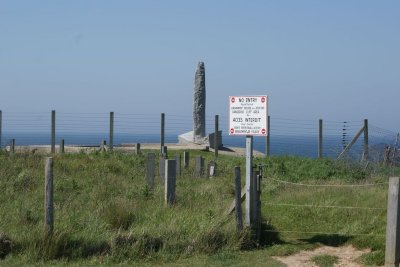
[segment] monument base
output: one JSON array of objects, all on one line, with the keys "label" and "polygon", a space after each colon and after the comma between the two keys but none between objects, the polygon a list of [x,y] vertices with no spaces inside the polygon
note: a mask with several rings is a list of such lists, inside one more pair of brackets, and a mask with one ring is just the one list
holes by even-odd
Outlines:
[{"label": "monument base", "polygon": [[[188,145],[192,144],[203,145],[209,146],[210,148],[214,148],[214,133],[209,134],[207,137],[202,137],[196,136],[195,138],[192,131],[189,132],[185,133],[178,136],[178,143],[182,145]],[[222,147],[222,131],[218,131],[218,147]]]},{"label": "monument base", "polygon": [[178,143],[184,145],[194,144],[201,145],[208,145],[208,138],[206,137],[200,137],[198,136],[194,137],[193,131],[192,131],[185,133],[178,136]]}]

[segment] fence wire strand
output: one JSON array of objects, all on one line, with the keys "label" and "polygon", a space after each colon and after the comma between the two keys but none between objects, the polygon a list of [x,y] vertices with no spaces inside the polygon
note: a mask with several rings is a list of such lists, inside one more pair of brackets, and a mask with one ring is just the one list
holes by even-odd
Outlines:
[{"label": "fence wire strand", "polygon": [[291,182],[283,180],[276,179],[268,177],[267,180],[270,180],[281,183],[294,185],[298,186],[317,187],[362,187],[373,186],[388,185],[388,182],[377,183],[363,184],[310,184]]}]

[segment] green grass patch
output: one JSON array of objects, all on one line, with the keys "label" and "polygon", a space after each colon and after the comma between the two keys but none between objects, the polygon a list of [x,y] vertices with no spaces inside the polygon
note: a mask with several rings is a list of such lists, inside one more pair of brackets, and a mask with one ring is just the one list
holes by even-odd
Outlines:
[{"label": "green grass patch", "polygon": [[324,254],[325,255],[320,255],[312,257],[311,260],[312,261],[317,265],[320,267],[333,267],[334,265],[334,264],[338,263],[339,258],[336,256]]}]

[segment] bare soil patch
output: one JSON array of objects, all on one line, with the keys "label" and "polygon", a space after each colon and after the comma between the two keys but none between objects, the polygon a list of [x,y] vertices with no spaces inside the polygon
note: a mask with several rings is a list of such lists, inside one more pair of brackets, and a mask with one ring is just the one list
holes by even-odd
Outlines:
[{"label": "bare soil patch", "polygon": [[356,262],[359,257],[365,253],[371,252],[369,249],[359,250],[350,245],[348,246],[335,247],[327,246],[323,246],[313,250],[306,250],[289,256],[281,257],[272,257],[275,259],[291,267],[319,267],[311,259],[312,257],[320,255],[328,255],[337,256],[339,259],[338,263],[333,266],[338,267],[363,267],[360,263]]}]

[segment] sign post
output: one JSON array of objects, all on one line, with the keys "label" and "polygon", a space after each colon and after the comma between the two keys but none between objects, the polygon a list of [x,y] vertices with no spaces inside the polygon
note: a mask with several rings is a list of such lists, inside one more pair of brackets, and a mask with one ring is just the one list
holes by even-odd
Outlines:
[{"label": "sign post", "polygon": [[255,206],[252,202],[253,197],[251,196],[255,185],[252,178],[253,174],[252,172],[253,166],[253,136],[267,136],[268,130],[267,117],[268,119],[268,98],[265,94],[260,96],[229,96],[229,135],[236,136],[246,136],[246,191],[245,214],[245,224],[252,227],[255,222],[253,222],[254,216],[250,216],[255,212]]}]

